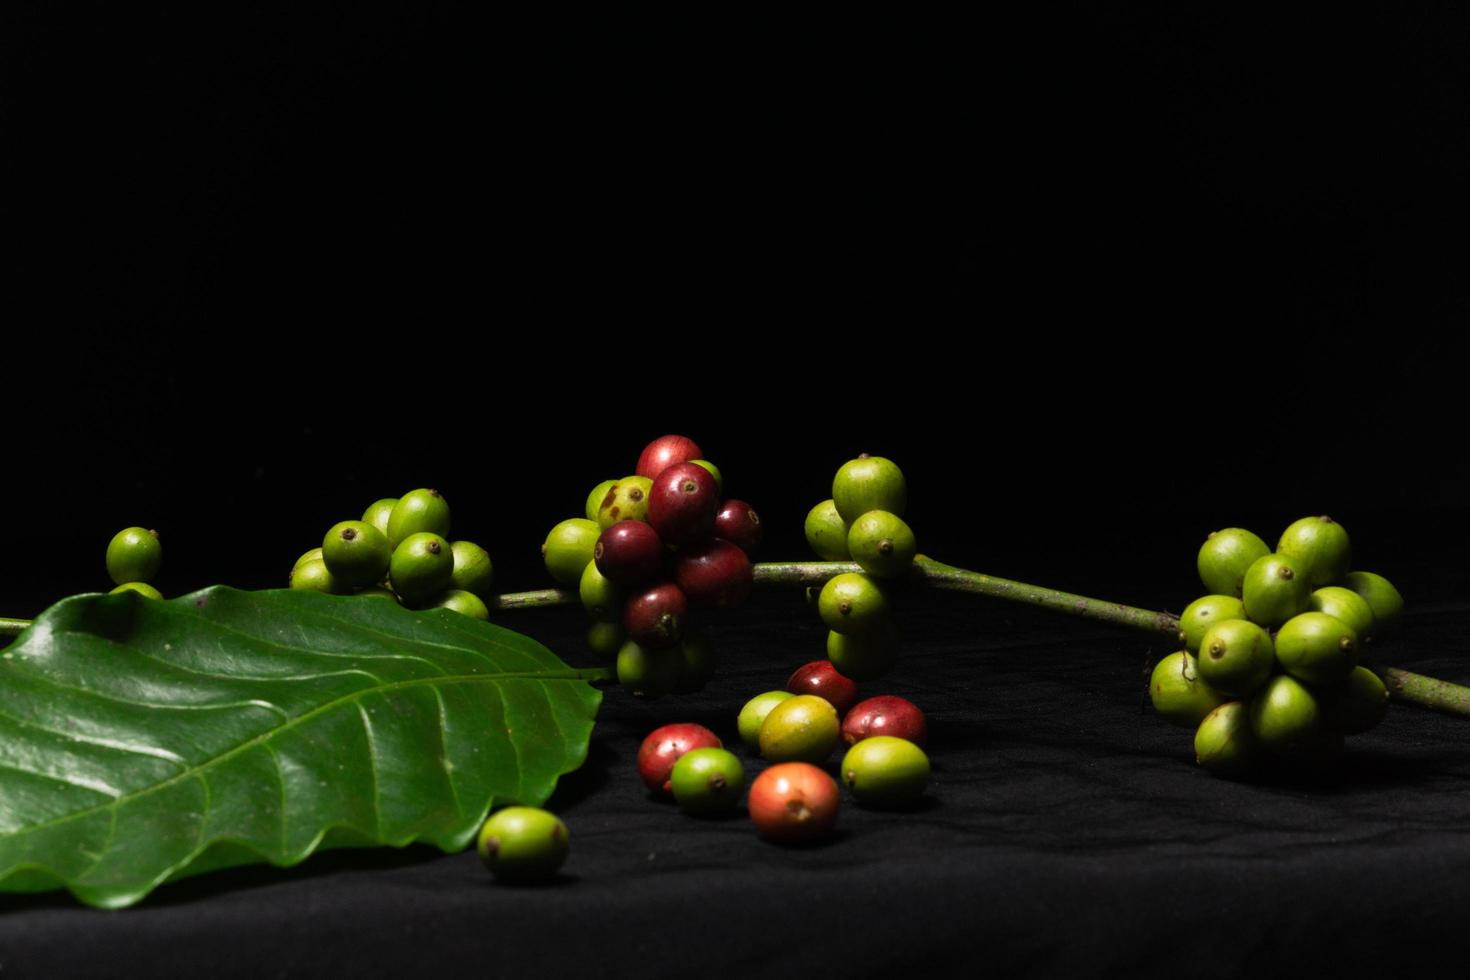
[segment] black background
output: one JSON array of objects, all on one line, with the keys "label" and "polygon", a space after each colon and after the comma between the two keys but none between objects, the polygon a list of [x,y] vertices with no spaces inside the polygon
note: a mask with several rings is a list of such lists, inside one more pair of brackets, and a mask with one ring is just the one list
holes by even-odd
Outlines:
[{"label": "black background", "polygon": [[842,461],[864,450],[893,457],[907,472],[920,548],[955,564],[1175,611],[1194,596],[1193,550],[1211,528],[1244,524],[1270,539],[1302,513],[1332,513],[1353,532],[1358,565],[1390,575],[1413,602],[1464,601],[1463,229],[1458,191],[1466,176],[1464,14],[1449,4],[1333,21],[1143,4],[990,11],[967,18],[737,12],[680,20],[642,9],[546,14],[404,4],[221,13],[211,5],[134,11],[79,4],[64,17],[9,9],[3,37],[6,226],[14,245],[4,377],[5,614],[31,616],[59,596],[107,587],[102,552],[117,528],[141,523],[163,532],[166,594],[220,582],[255,588],[280,584],[295,557],[374,499],[428,484],[447,494],[459,535],[489,546],[505,590],[545,586],[537,546],[599,480],[629,473],[645,441],[669,430],[693,435],[766,520],[769,558],[804,555],[799,523]]}]

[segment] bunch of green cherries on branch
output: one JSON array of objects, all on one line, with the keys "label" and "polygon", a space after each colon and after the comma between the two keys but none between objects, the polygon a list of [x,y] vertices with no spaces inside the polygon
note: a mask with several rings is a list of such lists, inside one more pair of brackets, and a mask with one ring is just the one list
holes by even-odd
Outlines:
[{"label": "bunch of green cherries on branch", "polygon": [[1180,636],[1185,648],[1160,660],[1150,679],[1150,696],[1157,711],[1171,722],[1196,729],[1195,752],[1198,763],[1216,774],[1234,777],[1248,776],[1272,758],[1302,758],[1318,761],[1340,754],[1345,736],[1372,729],[1386,714],[1389,692],[1376,673],[1359,664],[1366,644],[1390,634],[1403,607],[1402,597],[1388,580],[1371,572],[1350,571],[1351,547],[1345,528],[1326,516],[1301,518],[1286,529],[1273,553],[1259,536],[1237,527],[1211,533],[1196,559],[1200,577],[1210,593],[1190,603],[1179,617]]},{"label": "bunch of green cherries on branch", "polygon": [[753,582],[752,558],[764,534],[758,514],[746,501],[723,498],[723,475],[691,438],[668,434],[650,442],[641,452],[633,475],[600,483],[586,497],[584,517],[564,520],[552,529],[541,549],[548,572],[558,583],[576,589],[592,621],[586,637],[594,652],[616,659],[617,680],[636,696],[650,699],[703,689],[716,664],[707,642],[687,627],[692,607],[733,607],[745,601]]},{"label": "bunch of green cherries on branch", "polygon": [[290,587],[340,595],[352,594],[384,598],[415,609],[444,608],[482,620],[490,618],[487,602],[494,602],[492,561],[484,548],[470,541],[449,541],[450,511],[444,496],[434,489],[416,489],[398,498],[382,498],[369,506],[361,519],[338,522],[327,531],[320,546],[307,551],[297,561],[289,576]]},{"label": "bunch of green cherries on branch", "polygon": [[829,661],[843,675],[857,681],[871,680],[886,674],[897,660],[899,639],[890,617],[890,605],[885,583],[907,577],[917,553],[915,535],[902,518],[907,500],[906,482],[899,466],[886,458],[864,454],[840,466],[832,482],[832,498],[815,505],[807,515],[804,528],[807,541],[817,555],[825,561],[855,561],[864,571],[835,575],[823,585],[817,597],[818,612],[829,631],[826,647]]}]

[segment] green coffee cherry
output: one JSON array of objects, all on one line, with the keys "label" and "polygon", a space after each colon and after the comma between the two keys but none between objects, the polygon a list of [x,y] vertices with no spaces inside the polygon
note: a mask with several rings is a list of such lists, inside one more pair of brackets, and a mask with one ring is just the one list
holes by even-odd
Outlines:
[{"label": "green coffee cherry", "polygon": [[619,683],[628,689],[634,696],[652,700],[672,693],[678,685],[683,662],[682,654],[677,646],[658,649],[648,649],[629,639],[622,645],[617,653],[616,668]]},{"label": "green coffee cherry", "polygon": [[1227,528],[1210,534],[1197,555],[1197,567],[1201,580],[1211,593],[1240,598],[1246,572],[1255,561],[1271,552],[1263,540],[1248,530],[1237,528]]},{"label": "green coffee cherry", "polygon": [[1207,595],[1193,601],[1184,610],[1180,617],[1180,639],[1188,652],[1197,654],[1205,632],[1218,622],[1245,618],[1245,609],[1241,600],[1229,595]]},{"label": "green coffee cherry", "polygon": [[388,535],[388,527],[392,512],[398,502],[399,498],[382,498],[371,504],[364,512],[361,519],[377,528],[386,538]]},{"label": "green coffee cherry", "polygon": [[315,559],[302,562],[291,571],[288,583],[290,588],[317,591],[328,594],[345,594],[351,590],[335,579],[322,560]]},{"label": "green coffee cherry", "polygon": [[868,632],[848,634],[829,631],[826,646],[827,654],[834,668],[842,675],[858,682],[874,680],[888,673],[896,665],[899,648],[898,632],[886,623]]},{"label": "green coffee cherry", "polygon": [[1328,725],[1346,734],[1360,734],[1376,726],[1387,713],[1390,697],[1386,687],[1376,674],[1364,667],[1355,667],[1343,685],[1321,698]]},{"label": "green coffee cherry", "polygon": [[1404,605],[1404,600],[1392,583],[1381,575],[1364,571],[1355,571],[1348,574],[1343,582],[1346,587],[1363,598],[1371,608],[1375,622],[1375,635],[1380,637],[1389,635],[1396,626]]},{"label": "green coffee cherry", "polygon": [[748,747],[758,750],[760,729],[768,713],[777,705],[795,696],[791,692],[783,690],[771,690],[753,697],[742,707],[737,720],[737,726],[741,739]]},{"label": "green coffee cherry", "polygon": [[323,549],[320,547],[316,547],[304,553],[298,558],[293,566],[293,569],[299,567],[306,562],[315,560],[318,561],[323,561]]},{"label": "green coffee cherry", "polygon": [[1310,610],[1324,613],[1347,624],[1364,641],[1373,634],[1375,622],[1372,609],[1364,598],[1346,587],[1328,586],[1317,590],[1310,595]]},{"label": "green coffee cherry", "polygon": [[429,532],[419,532],[407,536],[394,550],[390,563],[390,578],[394,589],[407,603],[414,604],[427,600],[450,587],[453,576],[453,552],[448,542],[440,535]]},{"label": "green coffee cherry", "polygon": [[352,588],[363,587],[381,582],[388,569],[391,552],[386,537],[372,525],[363,521],[343,521],[333,526],[324,537],[322,547],[322,559],[336,580]]},{"label": "green coffee cherry", "polygon": [[468,591],[450,588],[430,603],[428,608],[444,608],[468,617],[485,621],[489,621],[489,609],[479,597]]},{"label": "green coffee cherry", "polygon": [[454,589],[465,591],[487,601],[493,597],[494,570],[492,561],[487,551],[479,545],[466,540],[452,542],[453,562],[452,584]]},{"label": "green coffee cherry", "polygon": [[677,646],[680,656],[679,680],[676,684],[675,693],[692,693],[703,689],[713,675],[717,662],[714,654],[703,636],[686,634]]},{"label": "green coffee cherry", "polygon": [[110,594],[117,594],[125,592],[135,592],[149,599],[161,600],[163,596],[156,588],[146,582],[125,582],[110,590]]},{"label": "green coffee cherry", "polygon": [[1275,639],[1276,656],[1286,673],[1310,684],[1331,685],[1343,682],[1357,665],[1357,636],[1347,624],[1324,613],[1309,611],[1294,617],[1282,626]]},{"label": "green coffee cherry", "polygon": [[129,527],[120,531],[111,539],[106,552],[106,569],[113,582],[119,585],[138,582],[147,582],[156,575],[161,564],[162,552],[157,532],[140,527]]},{"label": "green coffee cherry", "polygon": [[823,622],[833,631],[845,634],[871,633],[886,623],[888,611],[887,600],[878,585],[863,573],[845,573],[834,577],[824,584],[818,599],[818,609]]},{"label": "green coffee cherry", "polygon": [[1178,651],[1163,658],[1153,670],[1149,685],[1150,698],[1157,712],[1168,721],[1181,727],[1194,728],[1213,710],[1227,699],[1199,677],[1196,658],[1186,651]]},{"label": "green coffee cherry", "polygon": [[863,514],[875,510],[887,511],[901,517],[906,507],[906,484],[902,473],[895,463],[885,458],[865,454],[840,466],[833,482],[833,501],[842,519],[850,524]]},{"label": "green coffee cherry", "polygon": [[820,559],[827,561],[843,561],[850,560],[847,541],[849,528],[838,513],[833,501],[829,499],[813,507],[806,517],[804,528],[807,542]]},{"label": "green coffee cherry", "polygon": [[723,494],[723,478],[721,473],[717,466],[708,460],[698,459],[689,461],[705,469],[716,481],[717,489],[722,496]]},{"label": "green coffee cherry", "polygon": [[595,561],[588,561],[582,573],[579,584],[579,594],[582,604],[590,616],[596,620],[607,621],[620,618],[625,597],[620,589],[600,572]]},{"label": "green coffee cherry", "polygon": [[597,524],[589,520],[574,518],[560,522],[552,529],[542,546],[542,555],[548,571],[557,582],[566,586],[578,586],[587,564],[592,561],[593,552],[601,532]]},{"label": "green coffee cherry", "polygon": [[588,495],[585,506],[585,515],[587,519],[596,522],[598,518],[600,508],[609,491],[616,486],[618,480],[610,479],[598,484]]},{"label": "green coffee cherry", "polygon": [[394,506],[389,516],[387,536],[391,547],[395,549],[409,536],[419,533],[431,533],[443,538],[447,538],[450,526],[450,514],[448,504],[440,493],[433,489],[418,489],[402,496]]},{"label": "green coffee cherry", "polygon": [[589,625],[586,636],[588,645],[593,652],[606,657],[612,657],[616,655],[626,639],[626,634],[620,622],[597,622]]},{"label": "green coffee cherry", "polygon": [[1294,616],[1309,609],[1310,586],[1295,559],[1281,554],[1270,554],[1255,561],[1247,571],[1243,586],[1243,601],[1248,618],[1261,626],[1278,627]]},{"label": "green coffee cherry", "polygon": [[674,797],[683,812],[693,814],[709,814],[732,810],[738,803],[746,781],[743,766],[734,754],[723,748],[706,747],[689,750],[675,762],[670,775],[670,786]]},{"label": "green coffee cherry", "polygon": [[652,487],[652,479],[635,475],[622,478],[616,482],[599,506],[597,522],[600,532],[623,520],[633,520],[646,522],[650,491]]},{"label": "green coffee cherry", "polygon": [[397,595],[389,589],[374,585],[356,591],[353,595],[361,597],[378,598],[384,598],[396,603],[399,601]]},{"label": "green coffee cherry", "polygon": [[870,575],[887,578],[902,576],[910,570],[917,550],[913,532],[901,518],[887,511],[868,511],[852,522],[848,534],[848,550],[853,559]]},{"label": "green coffee cherry", "polygon": [[1351,557],[1350,543],[1346,531],[1328,516],[1303,518],[1290,525],[1282,535],[1276,550],[1278,554],[1288,555],[1296,560],[1299,570],[1313,589],[1338,582],[1347,574]]},{"label": "green coffee cherry", "polygon": [[914,805],[922,796],[930,775],[930,764],[927,755],[915,744],[904,739],[881,735],[864,739],[853,745],[844,756],[840,768],[841,779],[861,805],[877,808],[902,808]]},{"label": "green coffee cherry", "polygon": [[1260,755],[1260,748],[1250,728],[1248,711],[1244,702],[1232,701],[1216,707],[1200,724],[1195,735],[1194,745],[1197,763],[1214,774],[1226,777],[1240,777],[1250,772]]},{"label": "green coffee cherry", "polygon": [[1249,722],[1252,733],[1263,746],[1274,751],[1284,750],[1296,745],[1304,744],[1319,731],[1322,721],[1321,710],[1315,695],[1305,686],[1290,675],[1274,675],[1248,703]]},{"label": "green coffee cherry", "polygon": [[797,695],[773,706],[762,723],[759,734],[760,754],[771,762],[801,761],[816,764],[826,759],[839,742],[840,722],[831,703],[817,695]]},{"label": "green coffee cherry", "polygon": [[1247,620],[1235,619],[1217,623],[1208,630],[1202,639],[1197,661],[1200,677],[1215,690],[1227,696],[1239,698],[1247,697],[1264,683],[1271,674],[1275,664],[1272,638],[1263,628]]},{"label": "green coffee cherry", "polygon": [[552,877],[563,864],[569,852],[569,836],[563,821],[547,811],[528,807],[512,806],[498,811],[485,822],[478,836],[477,849],[482,860],[497,879],[510,883],[526,883],[546,880]]}]

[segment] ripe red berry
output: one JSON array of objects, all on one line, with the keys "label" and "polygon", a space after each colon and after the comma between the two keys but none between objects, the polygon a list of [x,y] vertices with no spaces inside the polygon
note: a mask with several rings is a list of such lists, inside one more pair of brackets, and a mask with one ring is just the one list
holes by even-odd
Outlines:
[{"label": "ripe red berry", "polygon": [[691,604],[720,607],[739,605],[747,596],[753,581],[753,568],[745,552],[726,540],[714,539],[706,543],[693,546],[678,553],[674,566],[675,581]]},{"label": "ripe red berry", "polygon": [[682,591],[673,582],[664,582],[628,600],[624,608],[623,625],[629,639],[646,648],[655,649],[666,647],[678,642],[682,636],[687,613],[687,601]]},{"label": "ripe red berry", "polygon": [[748,812],[762,835],[773,841],[793,843],[818,839],[830,833],[835,825],[840,796],[835,780],[820,768],[805,762],[789,762],[771,766],[762,772],[752,784],[747,801]]},{"label": "ripe red berry", "polygon": [[601,533],[595,545],[593,555],[598,571],[615,584],[627,587],[636,587],[658,576],[663,567],[664,547],[658,533],[648,524],[632,520],[616,523]]},{"label": "ripe red berry", "polygon": [[828,701],[840,716],[846,713],[858,699],[858,687],[856,682],[837,672],[829,660],[811,661],[798,668],[787,681],[786,689],[796,695],[816,695]]},{"label": "ripe red berry", "polygon": [[714,476],[697,464],[685,462],[668,467],[655,477],[649,494],[648,521],[666,543],[680,546],[708,540],[713,534],[715,518],[719,508],[719,491]]},{"label": "ripe red berry", "polygon": [[644,739],[637,756],[637,766],[641,779],[650,790],[656,793],[670,794],[669,778],[674,765],[685,753],[697,748],[723,748],[722,741],[709,728],[693,723],[678,723],[663,726],[655,730]]},{"label": "ripe red berry", "polygon": [[678,435],[665,435],[649,443],[641,453],[635,471],[637,475],[652,479],[669,466],[704,458],[703,452],[695,442],[687,437]]},{"label": "ripe red berry", "polygon": [[747,556],[753,557],[763,537],[763,529],[758,514],[747,502],[731,499],[725,501],[716,515],[714,532],[717,537],[733,543],[745,552]]},{"label": "ripe red berry", "polygon": [[901,738],[923,747],[928,736],[925,715],[915,704],[901,697],[885,695],[867,699],[854,706],[847,712],[842,725],[842,738],[846,744],[852,745],[866,738],[883,735]]}]

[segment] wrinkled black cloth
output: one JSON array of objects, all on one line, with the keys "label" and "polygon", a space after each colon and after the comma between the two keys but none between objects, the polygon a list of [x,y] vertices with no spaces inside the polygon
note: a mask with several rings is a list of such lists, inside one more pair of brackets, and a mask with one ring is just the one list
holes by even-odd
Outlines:
[{"label": "wrinkled black cloth", "polygon": [[[550,976],[870,975],[891,969],[1003,974],[1224,975],[1250,971],[1442,969],[1453,963],[1470,901],[1470,721],[1405,706],[1367,735],[1352,737],[1341,769],[1321,774],[1277,773],[1247,784],[1214,778],[1192,763],[1192,732],[1168,725],[1146,706],[1146,670],[1172,646],[1165,638],[962,595],[910,595],[898,611],[906,643],[900,668],[863,691],[908,696],[929,715],[934,778],[921,808],[905,813],[867,811],[844,795],[837,836],[820,846],[782,847],[759,840],[743,811],[724,819],[694,819],[645,793],[633,763],[642,736],[661,723],[696,720],[738,747],[734,717],[746,697],[782,685],[792,668],[823,655],[824,630],[813,609],[788,593],[767,596],[709,627],[723,660],[716,679],[701,694],[640,703],[616,687],[607,691],[585,768],[565,778],[549,805],[563,816],[572,834],[572,854],[555,884],[531,887],[498,886],[471,851],[447,856],[428,848],[326,852],[293,869],[242,868],[163,886],[134,908],[111,913],[83,908],[62,893],[0,899],[0,969],[7,978],[79,975],[300,976],[320,975]],[[1382,650],[1386,662],[1463,682],[1470,608],[1443,606],[1412,610],[1402,640]],[[536,610],[502,618],[578,663],[590,663],[577,610]],[[751,779],[765,763],[739,747]]]}]

